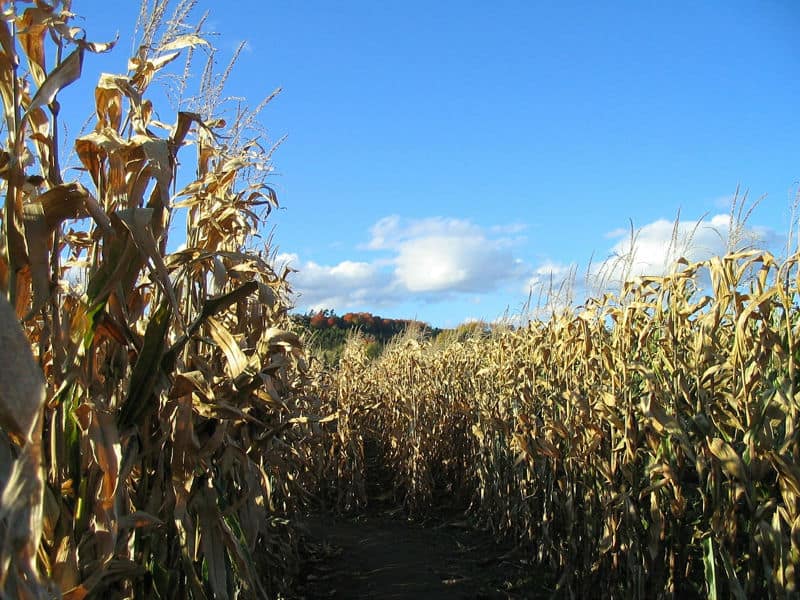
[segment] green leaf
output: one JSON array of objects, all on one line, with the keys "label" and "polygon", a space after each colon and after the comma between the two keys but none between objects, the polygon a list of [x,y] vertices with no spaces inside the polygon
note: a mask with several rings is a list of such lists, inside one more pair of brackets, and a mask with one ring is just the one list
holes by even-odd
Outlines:
[{"label": "green leaf", "polygon": [[703,557],[706,584],[708,596],[706,597],[710,600],[717,600],[717,585],[713,538],[709,536],[704,542],[705,551]]},{"label": "green leaf", "polygon": [[148,409],[148,405],[159,378],[162,373],[160,366],[164,353],[171,316],[171,307],[169,302],[164,302],[152,317],[145,332],[144,342],[131,376],[127,397],[120,411],[118,422],[121,430],[136,423]]},{"label": "green leaf", "polygon": [[719,548],[719,553],[725,572],[730,592],[736,600],[747,600],[747,597],[737,577],[729,555],[723,546]]}]

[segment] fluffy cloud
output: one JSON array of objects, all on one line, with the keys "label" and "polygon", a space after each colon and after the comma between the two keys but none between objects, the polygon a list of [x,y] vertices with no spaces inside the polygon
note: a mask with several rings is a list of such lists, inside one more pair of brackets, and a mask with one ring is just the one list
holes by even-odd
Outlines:
[{"label": "fluffy cloud", "polygon": [[619,229],[609,233],[607,237],[618,240],[609,251],[609,258],[593,268],[590,274],[601,287],[607,284],[619,283],[623,278],[644,275],[659,275],[667,272],[681,256],[692,262],[705,260],[713,256],[749,247],[770,247],[780,240],[772,230],[759,227],[732,227],[730,214],[719,214],[697,221],[669,221],[661,218],[634,231]]},{"label": "fluffy cloud", "polygon": [[678,221],[658,220],[645,225],[631,234],[630,230],[619,229],[605,235],[612,245],[605,260],[579,272],[577,265],[547,259],[534,267],[519,258],[525,242],[524,227],[518,224],[482,227],[467,220],[440,217],[414,220],[391,215],[373,224],[367,243],[359,248],[362,260],[346,260],[326,266],[291,254],[279,255],[278,260],[298,270],[290,280],[297,295],[300,310],[330,308],[340,311],[369,310],[404,303],[432,303],[446,301],[480,302],[499,292],[511,303],[528,297],[528,313],[545,315],[616,287],[623,278],[646,274],[661,275],[681,256],[693,262],[724,253],[730,248],[754,246],[773,248],[782,241],[772,230],[754,227],[731,231],[730,214],[718,214],[698,221]]},{"label": "fluffy cloud", "polygon": [[378,264],[364,262],[344,261],[332,266],[320,265],[313,261],[302,261],[297,254],[281,254],[276,258],[279,264],[289,266],[297,271],[290,279],[293,289],[299,294],[299,304],[307,309],[340,308],[350,308],[366,302],[380,304],[390,301],[392,297],[389,275],[382,270]]},{"label": "fluffy cloud", "polygon": [[518,224],[484,228],[465,220],[442,218],[412,220],[390,215],[377,222],[370,230],[371,238],[362,250],[383,255],[367,262],[344,261],[334,265],[321,265],[312,261],[303,262],[297,255],[281,255],[278,260],[298,270],[291,281],[300,296],[299,302],[302,307],[315,309],[328,307],[340,310],[350,310],[366,304],[373,306],[414,299],[430,302],[451,298],[455,294],[480,294],[493,291],[510,282],[520,282],[530,276],[530,270],[512,251],[521,238],[517,237],[525,227]]},{"label": "fluffy cloud", "polygon": [[[786,239],[770,229],[756,226],[737,226],[731,222],[730,214],[718,214],[696,221],[679,221],[657,220],[633,231],[621,228],[608,233],[605,237],[616,241],[608,252],[609,258],[579,273],[576,266],[547,260],[536,268],[525,284],[525,290],[530,296],[526,317],[542,318],[552,313],[587,298],[617,289],[622,280],[644,275],[660,275],[669,271],[681,256],[691,262],[706,260],[713,256],[753,247],[764,248],[779,252]],[[701,286],[708,285],[708,281],[700,280]]]},{"label": "fluffy cloud", "polygon": [[520,274],[521,262],[515,259],[511,253],[495,243],[480,237],[476,238],[441,235],[426,237],[408,241],[401,245],[395,262],[396,266],[395,274],[399,283],[412,292],[438,292],[442,291],[477,292],[495,288],[502,282]]},{"label": "fluffy cloud", "polygon": [[534,269],[533,273],[527,280],[522,291],[526,293],[532,292],[544,288],[558,288],[563,282],[572,278],[575,273],[576,265],[567,265],[549,260],[546,261]]},{"label": "fluffy cloud", "polygon": [[467,221],[436,218],[405,222],[397,217],[388,217],[375,225],[369,247],[394,251],[394,276],[398,285],[410,292],[419,293],[464,292],[483,292],[497,289],[502,283],[523,276],[525,268],[521,260],[514,258],[512,251],[514,240],[504,237],[493,237],[485,230]]},{"label": "fluffy cloud", "polygon": [[392,215],[379,220],[371,229],[371,239],[367,247],[374,250],[395,249],[403,243],[433,236],[446,235],[463,238],[474,236],[485,236],[483,228],[466,220],[438,217],[422,219],[404,219],[397,215]]}]

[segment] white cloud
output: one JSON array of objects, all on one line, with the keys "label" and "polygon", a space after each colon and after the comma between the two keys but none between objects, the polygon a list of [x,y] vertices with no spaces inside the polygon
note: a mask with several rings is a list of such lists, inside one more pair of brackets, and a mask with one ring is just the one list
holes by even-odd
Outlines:
[{"label": "white cloud", "polygon": [[668,272],[678,258],[684,257],[690,262],[702,261],[716,255],[724,255],[728,250],[768,244],[776,238],[773,232],[765,228],[744,228],[731,233],[730,214],[717,214],[698,221],[681,221],[677,223],[663,219],[647,224],[635,231],[632,239],[630,230],[617,229],[608,236],[619,239],[609,251],[609,258],[592,269],[591,276],[605,283],[619,283],[623,278],[644,275],[660,275]]},{"label": "white cloud", "polygon": [[522,263],[515,259],[502,240],[490,240],[480,234],[467,236],[451,235],[430,235],[406,241],[399,246],[395,262],[395,275],[398,282],[410,292],[439,292],[443,291],[478,292],[496,289],[501,282],[519,275]]},{"label": "white cloud", "polygon": [[351,310],[362,304],[377,305],[412,299],[429,302],[452,298],[456,294],[482,294],[491,292],[510,282],[521,282],[530,276],[530,270],[512,251],[518,240],[508,237],[522,230],[519,224],[485,228],[464,220],[439,217],[424,219],[406,219],[393,215],[379,220],[370,230],[371,238],[362,250],[383,253],[382,257],[364,262],[344,261],[334,265],[321,265],[311,261],[303,262],[297,255],[282,255],[278,260],[291,263],[298,271],[291,280],[293,288],[300,293],[299,305],[310,308],[334,308],[338,310]]},{"label": "white cloud", "polygon": [[534,266],[520,259],[519,254],[527,241],[519,235],[525,228],[519,224],[482,226],[463,219],[445,218],[407,219],[394,215],[378,220],[370,229],[368,241],[359,248],[361,260],[344,260],[326,265],[289,254],[279,255],[278,260],[298,270],[289,280],[298,295],[297,302],[299,310],[330,308],[343,312],[411,304],[449,302],[492,304],[492,294],[503,292],[511,304],[528,297],[527,316],[547,316],[585,299],[617,288],[622,278],[646,274],[659,275],[668,270],[680,256],[694,262],[725,253],[730,245],[774,248],[781,239],[772,229],[748,226],[730,236],[730,214],[711,215],[699,221],[656,220],[636,230],[632,239],[630,229],[621,228],[606,234],[611,246],[606,260],[592,264],[587,271],[579,271],[577,265],[547,259]]},{"label": "white cloud", "polygon": [[404,242],[422,239],[433,236],[448,235],[459,237],[480,236],[484,235],[482,228],[466,220],[440,217],[435,217],[423,219],[404,219],[395,214],[381,219],[370,229],[372,237],[367,247],[374,250],[395,249]]},{"label": "white cloud", "polygon": [[513,256],[511,250],[515,241],[505,237],[492,236],[489,231],[466,220],[439,218],[404,220],[395,215],[381,220],[372,229],[372,238],[368,247],[394,251],[394,275],[397,283],[410,292],[428,293],[451,292],[486,292],[496,289],[504,282],[521,276],[525,268],[521,261]]},{"label": "white cloud", "polygon": [[346,260],[331,266],[321,265],[313,261],[303,261],[295,254],[282,254],[277,257],[278,264],[289,266],[297,271],[290,279],[292,287],[299,294],[298,305],[308,309],[334,308],[340,311],[365,303],[382,304],[393,297],[388,275],[376,263],[359,262]]},{"label": "white cloud", "polygon": [[618,228],[604,234],[605,239],[613,239],[628,234],[629,230],[625,228]]},{"label": "white cloud", "polygon": [[575,265],[568,265],[549,260],[547,260],[534,269],[533,273],[526,281],[522,290],[525,294],[545,288],[559,288],[564,281],[572,276],[576,267]]}]

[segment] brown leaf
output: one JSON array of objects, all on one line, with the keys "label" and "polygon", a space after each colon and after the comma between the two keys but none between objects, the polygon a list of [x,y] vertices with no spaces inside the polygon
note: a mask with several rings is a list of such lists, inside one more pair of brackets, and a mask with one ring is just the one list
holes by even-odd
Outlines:
[{"label": "brown leaf", "polygon": [[723,469],[730,475],[743,482],[747,482],[748,479],[744,465],[740,457],[731,446],[720,438],[714,438],[708,444],[709,449],[715,457],[721,461]]},{"label": "brown leaf", "polygon": [[213,339],[222,350],[228,361],[231,378],[236,378],[244,371],[248,364],[248,360],[236,341],[230,333],[217,320],[212,317],[208,317],[206,321]]},{"label": "brown leaf", "polygon": [[23,218],[25,237],[28,250],[28,257],[33,295],[33,305],[22,320],[28,320],[37,313],[47,302],[50,296],[49,247],[49,231],[44,212],[44,206],[40,203],[31,203],[25,205],[23,209]]},{"label": "brown leaf", "polygon": [[[4,581],[8,571],[17,571],[25,573],[35,573],[36,550],[40,541],[42,529],[41,511],[43,483],[40,452],[40,440],[32,440],[22,450],[19,456],[14,462],[0,497],[0,555],[3,559],[3,571],[0,575],[0,582]],[[6,554],[9,549],[15,555],[8,570],[8,563],[11,557]],[[6,596],[3,592],[8,589],[4,583],[0,589],[0,596]],[[39,438],[42,429],[37,428]]]},{"label": "brown leaf", "polygon": [[182,331],[186,330],[171,280],[162,256],[159,250],[151,228],[151,222],[154,210],[149,208],[135,208],[117,211],[114,213],[129,231],[135,244],[144,257],[148,259],[148,263],[155,272],[155,278],[160,284],[169,301],[176,319]]},{"label": "brown leaf", "polygon": [[5,19],[0,19],[0,42],[3,52],[0,52],[0,96],[2,96],[4,116],[6,121],[7,131],[14,132],[16,103],[14,93],[14,77],[19,60],[16,51],[14,41],[7,22]]},{"label": "brown leaf", "polygon": [[37,86],[41,86],[46,78],[46,69],[44,51],[44,39],[47,29],[44,21],[53,14],[53,8],[44,6],[26,8],[18,22],[19,29],[17,35],[21,46],[27,57],[30,71]]},{"label": "brown leaf", "polygon": [[80,572],[78,564],[77,552],[73,539],[68,535],[64,535],[59,544],[53,568],[53,579],[57,583],[60,590],[64,591],[71,590],[80,584]]},{"label": "brown leaf", "polygon": [[115,421],[111,414],[101,410],[90,404],[84,403],[75,410],[75,415],[81,428],[88,436],[93,458],[103,473],[100,500],[104,509],[112,510],[118,484],[119,467],[121,460],[121,446],[118,429]]},{"label": "brown leaf", "polygon": [[163,521],[152,515],[143,511],[136,511],[119,519],[119,529],[129,529],[146,527],[158,525],[163,525]]},{"label": "brown leaf", "polygon": [[52,104],[60,90],[66,87],[80,78],[82,67],[83,55],[84,49],[79,47],[74,51],[59,65],[49,74],[44,82],[39,88],[27,108],[25,118],[33,110],[42,106]]},{"label": "brown leaf", "polygon": [[14,311],[4,297],[0,294],[0,372],[0,425],[20,442],[30,440],[37,419],[45,400],[45,391],[43,374],[35,361],[28,341],[21,328]]},{"label": "brown leaf", "polygon": [[178,112],[177,121],[173,129],[170,141],[172,145],[176,148],[182,144],[191,127],[192,123],[198,123],[200,126],[205,127],[201,116],[196,113],[182,111]]},{"label": "brown leaf", "polygon": [[197,510],[198,516],[200,537],[200,544],[207,567],[208,575],[208,581],[215,598],[225,600],[229,598],[227,582],[227,573],[225,555],[225,544],[220,523],[222,519],[217,505],[216,494],[208,487],[202,487],[199,493]]},{"label": "brown leaf", "polygon": [[50,232],[67,219],[73,219],[85,216],[85,203],[90,194],[80,183],[74,182],[55,186],[42,194],[36,199],[36,203],[41,204],[47,225]]}]

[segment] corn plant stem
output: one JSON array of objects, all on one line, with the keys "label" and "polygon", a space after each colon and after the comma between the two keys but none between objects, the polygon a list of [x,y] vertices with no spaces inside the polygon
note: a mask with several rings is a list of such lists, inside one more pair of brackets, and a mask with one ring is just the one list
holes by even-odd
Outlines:
[{"label": "corn plant stem", "polygon": [[[17,71],[19,62],[16,50],[16,27],[15,20],[10,20],[11,38],[14,42],[14,56],[9,57],[9,61],[12,66],[12,73],[14,122],[8,133],[10,138],[10,168],[4,212],[6,248],[8,263],[8,300],[12,307],[16,307],[17,270],[19,269],[19,258],[17,254],[17,244],[21,241],[17,224],[16,204],[17,188],[17,179],[20,175],[19,158],[19,151],[20,95],[18,75]],[[16,1],[12,0],[11,5],[12,14],[16,14]]]}]

